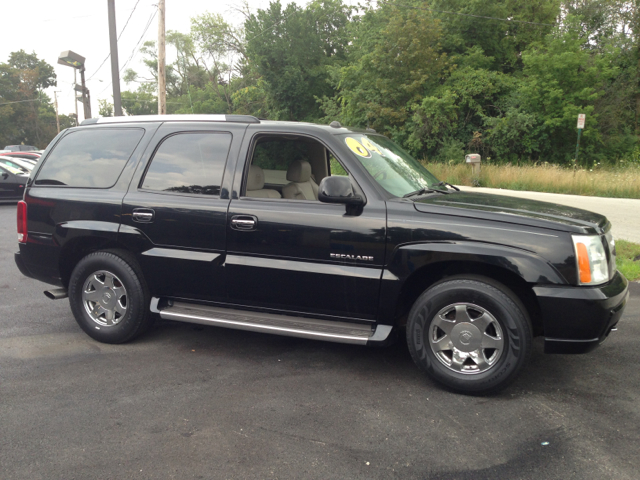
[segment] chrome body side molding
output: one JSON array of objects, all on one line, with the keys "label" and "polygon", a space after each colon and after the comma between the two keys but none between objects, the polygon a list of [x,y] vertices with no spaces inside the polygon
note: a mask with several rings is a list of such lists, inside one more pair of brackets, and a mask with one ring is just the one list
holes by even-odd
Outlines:
[{"label": "chrome body side molding", "polygon": [[159,257],[179,259],[211,262],[220,256],[220,254],[214,253],[201,252],[166,248],[152,248],[152,249],[142,252],[142,255]]}]

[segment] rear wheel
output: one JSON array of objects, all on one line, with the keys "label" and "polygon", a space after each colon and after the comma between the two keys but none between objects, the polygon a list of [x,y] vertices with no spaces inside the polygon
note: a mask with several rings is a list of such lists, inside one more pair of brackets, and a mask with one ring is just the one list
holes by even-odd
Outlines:
[{"label": "rear wheel", "polygon": [[414,362],[432,378],[452,389],[463,393],[484,394],[496,392],[506,387],[517,377],[531,353],[532,334],[527,312],[515,295],[503,285],[481,277],[457,277],[439,283],[425,291],[415,303],[410,313],[407,326],[407,341]]},{"label": "rear wheel", "polygon": [[87,255],[76,266],[71,275],[69,286],[70,305],[75,318],[82,329],[93,338],[103,343],[122,343],[132,339],[146,330],[152,321],[149,312],[149,295],[140,270],[134,258],[125,252],[100,251]]}]

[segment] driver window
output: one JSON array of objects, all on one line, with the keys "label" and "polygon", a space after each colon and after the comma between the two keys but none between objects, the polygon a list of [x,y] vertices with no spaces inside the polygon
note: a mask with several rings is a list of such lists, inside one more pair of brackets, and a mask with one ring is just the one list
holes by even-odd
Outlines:
[{"label": "driver window", "polygon": [[330,175],[348,175],[340,164],[322,143],[311,138],[294,135],[265,135],[257,139],[245,178],[244,196],[249,197],[292,200],[317,201],[318,197],[318,185],[323,178]]}]

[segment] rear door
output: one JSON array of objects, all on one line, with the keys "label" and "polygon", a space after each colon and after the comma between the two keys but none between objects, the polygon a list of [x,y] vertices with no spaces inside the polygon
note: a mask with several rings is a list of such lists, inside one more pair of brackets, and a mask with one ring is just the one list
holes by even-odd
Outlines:
[{"label": "rear door", "polygon": [[225,166],[229,157],[237,153],[235,146],[240,143],[246,126],[237,124],[189,123],[171,123],[160,126],[145,158],[138,169],[123,203],[123,222],[119,237],[129,244],[139,243],[139,260],[154,294],[191,299],[214,301],[226,301],[226,294],[223,265],[226,241],[226,222],[229,199],[228,189],[225,185]]}]

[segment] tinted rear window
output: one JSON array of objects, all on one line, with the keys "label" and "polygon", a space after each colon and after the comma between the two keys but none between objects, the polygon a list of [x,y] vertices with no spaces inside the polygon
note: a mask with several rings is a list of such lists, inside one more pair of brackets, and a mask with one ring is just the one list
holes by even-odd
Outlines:
[{"label": "tinted rear window", "polygon": [[142,184],[142,189],[167,192],[208,195],[219,195],[223,173],[232,138],[229,133],[183,133],[169,137],[163,141],[154,156],[149,167]]},{"label": "tinted rear window", "polygon": [[104,129],[94,128],[73,132],[65,136],[55,147],[46,160],[35,181],[35,185],[61,185],[73,187],[108,188],[114,185],[144,133],[144,129],[134,128],[112,128]]}]

